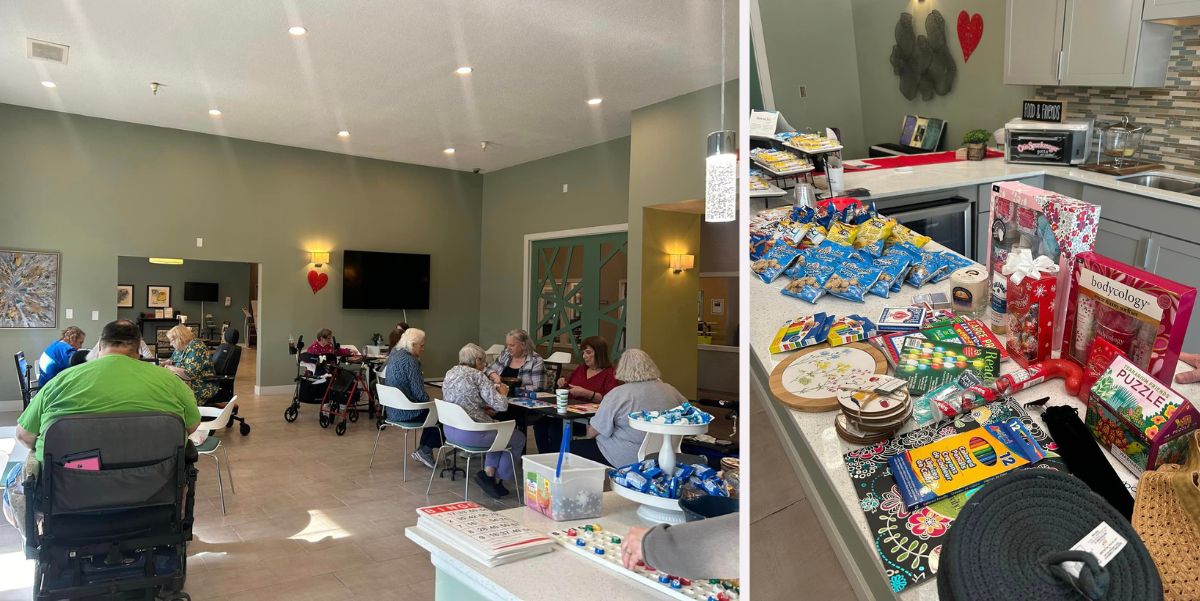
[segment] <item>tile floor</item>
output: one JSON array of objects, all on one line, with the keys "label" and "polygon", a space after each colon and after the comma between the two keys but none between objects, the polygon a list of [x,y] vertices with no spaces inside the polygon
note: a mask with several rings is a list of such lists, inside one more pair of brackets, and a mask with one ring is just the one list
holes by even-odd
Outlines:
[{"label": "tile floor", "polygon": [[[231,493],[226,481],[227,514],[223,515],[212,460],[201,456],[193,542],[189,548],[187,591],[195,601],[391,599],[420,600],[434,598],[434,572],[428,553],[404,537],[404,528],[416,523],[416,507],[462,499],[462,480],[435,479],[430,496],[425,495],[430,470],[414,462],[409,465],[409,481],[401,482],[403,433],[395,429],[384,431],[372,470],[366,468],[376,433],[367,419],[351,425],[342,438],[317,424],[317,405],[302,405],[299,420],[287,424],[282,415],[292,395],[254,396],[255,353],[249,348],[243,353],[235,389],[239,393],[240,412],[254,428],[245,438],[232,429],[218,433],[229,454],[237,494]],[[0,600],[29,599],[33,564],[24,560],[16,530],[0,519]],[[515,494],[496,502],[471,485],[471,500],[498,509],[517,506]]]},{"label": "tile floor", "polygon": [[855,596],[840,564],[816,517],[790,461],[787,457],[762,403],[769,402],[752,394],[750,410],[753,436],[750,445],[751,475],[750,580],[754,601],[790,601],[796,599],[809,599],[827,601],[855,601]]}]

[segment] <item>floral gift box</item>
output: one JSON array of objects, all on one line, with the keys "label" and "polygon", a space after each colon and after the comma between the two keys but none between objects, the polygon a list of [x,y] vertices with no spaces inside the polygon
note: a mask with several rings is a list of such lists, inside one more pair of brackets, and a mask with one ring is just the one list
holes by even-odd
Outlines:
[{"label": "floral gift box", "polygon": [[1086,421],[1089,428],[1102,447],[1109,450],[1136,474],[1157,468],[1165,463],[1182,463],[1186,452],[1188,433],[1196,429],[1200,415],[1188,401],[1147,374],[1122,356],[1118,356],[1096,382],[1090,392]]}]

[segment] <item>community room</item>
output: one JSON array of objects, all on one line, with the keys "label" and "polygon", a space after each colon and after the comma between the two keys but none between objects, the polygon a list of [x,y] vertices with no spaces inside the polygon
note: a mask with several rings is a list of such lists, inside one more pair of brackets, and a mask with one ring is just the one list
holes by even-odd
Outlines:
[{"label": "community room", "polygon": [[[590,581],[592,596],[738,599],[739,232],[735,176],[738,112],[738,7],[736,1],[447,3],[317,2],[16,2],[0,7],[0,353],[14,361],[0,372],[0,455],[7,517],[0,526],[0,598],[455,599],[532,598]],[[470,535],[478,524],[493,524],[512,546]]]}]

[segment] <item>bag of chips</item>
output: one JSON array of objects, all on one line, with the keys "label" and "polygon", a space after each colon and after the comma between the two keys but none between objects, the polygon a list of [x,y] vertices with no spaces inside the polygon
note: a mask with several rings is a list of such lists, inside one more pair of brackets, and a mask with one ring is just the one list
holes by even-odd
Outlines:
[{"label": "bag of chips", "polygon": [[931,279],[931,283],[936,283],[944,280],[950,277],[953,272],[963,267],[972,266],[974,262],[950,251],[947,251],[939,253],[947,268],[940,272]]},{"label": "bag of chips", "polygon": [[890,236],[897,223],[894,219],[875,216],[868,219],[858,226],[858,231],[854,241],[854,247],[874,257],[879,257],[883,255],[885,242]]},{"label": "bag of chips", "polygon": [[772,247],[776,241],[773,235],[755,232],[751,232],[750,237],[750,258],[752,262],[761,259]]},{"label": "bag of chips", "polygon": [[931,241],[930,237],[915,232],[909,228],[901,224],[897,224],[893,229],[891,239],[894,243],[907,242],[918,248],[922,247],[926,244]]},{"label": "bag of chips", "polygon": [[907,277],[906,281],[911,285],[918,288],[929,282],[947,267],[943,258],[939,252],[925,251],[921,251],[920,258],[913,262]]},{"label": "bag of chips", "polygon": [[839,264],[834,272],[825,283],[825,289],[831,294],[837,297],[858,302],[863,302],[867,292],[878,280],[881,274],[881,270],[868,264],[846,260]]},{"label": "bag of chips", "polygon": [[805,244],[810,247],[817,246],[826,240],[828,228],[814,221],[810,226],[805,240]]},{"label": "bag of chips", "polygon": [[912,259],[906,252],[892,252],[874,260],[873,265],[882,271],[877,282],[869,288],[869,293],[885,298],[889,298],[892,286],[902,284]]},{"label": "bag of chips", "polygon": [[839,221],[830,225],[826,236],[826,240],[847,246],[852,245],[857,234],[858,228]]},{"label": "bag of chips", "polygon": [[813,304],[826,293],[825,284],[835,271],[836,267],[834,262],[821,260],[810,255],[806,261],[804,270],[781,290],[782,294],[803,300]]},{"label": "bag of chips", "polygon": [[776,244],[758,260],[751,264],[751,271],[765,283],[771,283],[781,274],[801,255],[801,251],[786,244]]}]

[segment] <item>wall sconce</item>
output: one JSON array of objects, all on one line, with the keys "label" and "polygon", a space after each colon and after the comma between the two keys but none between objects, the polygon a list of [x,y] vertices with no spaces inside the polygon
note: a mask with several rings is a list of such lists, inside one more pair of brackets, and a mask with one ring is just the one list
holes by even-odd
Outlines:
[{"label": "wall sconce", "polygon": [[670,267],[673,273],[678,274],[683,271],[693,269],[695,256],[691,254],[670,254]]},{"label": "wall sconce", "polygon": [[310,252],[310,262],[314,264],[317,267],[321,267],[330,261],[330,252]]}]

